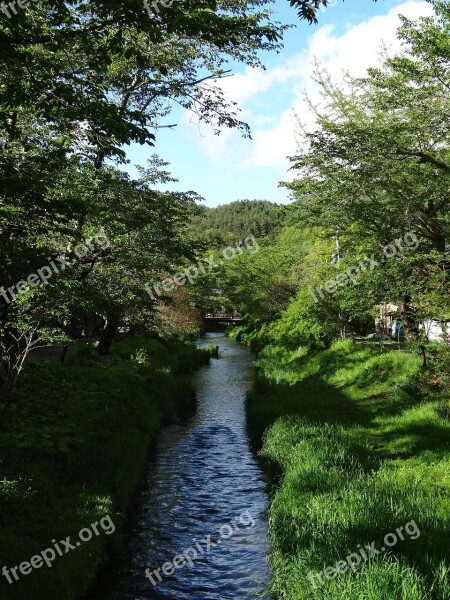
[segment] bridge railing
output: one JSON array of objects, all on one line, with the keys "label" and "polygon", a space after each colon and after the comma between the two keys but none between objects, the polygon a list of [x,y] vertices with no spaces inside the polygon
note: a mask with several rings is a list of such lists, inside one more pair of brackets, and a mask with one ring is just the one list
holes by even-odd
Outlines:
[{"label": "bridge railing", "polygon": [[230,320],[239,319],[243,318],[237,313],[217,312],[209,312],[205,313],[204,318],[215,319],[226,319]]}]

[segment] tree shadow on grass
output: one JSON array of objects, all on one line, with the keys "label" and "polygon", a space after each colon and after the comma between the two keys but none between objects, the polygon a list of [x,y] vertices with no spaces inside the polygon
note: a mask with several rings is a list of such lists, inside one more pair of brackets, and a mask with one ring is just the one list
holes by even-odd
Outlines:
[{"label": "tree shadow on grass", "polygon": [[[336,424],[345,428],[360,430],[357,435],[350,435],[355,452],[365,466],[372,467],[385,458],[405,458],[427,451],[448,453],[450,446],[449,426],[444,420],[434,419],[432,413],[425,415],[418,414],[414,421],[403,419],[402,414],[418,402],[418,398],[405,398],[393,401],[383,397],[367,396],[364,400],[351,398],[342,390],[326,382],[319,375],[312,375],[293,385],[268,382],[260,379],[247,398],[247,426],[252,445],[257,451],[261,448],[264,431],[269,427],[281,416],[294,415],[307,418],[316,423]],[[395,409],[390,404],[395,403]],[[367,435],[362,431],[367,429]]]},{"label": "tree shadow on grass", "polygon": [[247,417],[248,429],[252,442],[256,448],[261,447],[261,441],[264,431],[280,417],[286,415],[297,415],[318,423],[328,423],[346,426],[369,426],[372,418],[371,412],[364,410],[341,391],[323,380],[319,375],[312,375],[293,385],[274,383],[264,381],[258,381],[254,389],[247,395]]},{"label": "tree shadow on grass", "polygon": [[398,457],[407,458],[427,451],[447,453],[450,451],[450,443],[449,426],[444,423],[419,422],[406,425],[401,423],[396,427],[392,427],[387,431],[382,432],[378,437],[382,445],[387,447],[390,452],[391,457]]}]

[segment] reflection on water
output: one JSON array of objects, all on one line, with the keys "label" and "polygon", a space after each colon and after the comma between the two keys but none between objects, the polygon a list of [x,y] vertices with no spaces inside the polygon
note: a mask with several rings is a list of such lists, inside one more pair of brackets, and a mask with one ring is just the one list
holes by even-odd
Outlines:
[{"label": "reflection on water", "polygon": [[[267,500],[263,475],[250,449],[245,428],[245,394],[253,382],[252,354],[221,333],[209,333],[202,342],[220,345],[221,357],[189,377],[197,389],[198,405],[197,415],[186,422],[164,428],[159,435],[156,455],[149,466],[144,489],[133,525],[128,551],[128,556],[108,600],[187,599],[191,600],[268,599],[266,589],[269,577],[267,561]],[[178,568],[173,568],[174,556],[185,554],[177,560]],[[173,562],[165,568],[165,574],[161,569],[166,562]],[[153,580],[145,577],[146,568]],[[188,561],[186,557],[194,557],[194,551],[198,557]],[[159,580],[154,571],[159,568]]]}]

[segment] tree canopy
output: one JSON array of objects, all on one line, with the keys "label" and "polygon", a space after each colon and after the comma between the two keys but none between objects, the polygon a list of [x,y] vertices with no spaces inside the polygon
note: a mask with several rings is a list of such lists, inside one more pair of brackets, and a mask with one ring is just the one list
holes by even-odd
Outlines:
[{"label": "tree canopy", "polygon": [[[261,50],[279,50],[285,26],[273,21],[265,2],[182,2],[152,14],[139,0],[111,1],[89,0],[63,3],[47,0],[0,12],[0,59],[3,67],[0,74],[0,251],[1,255],[0,336],[0,386],[5,394],[12,389],[27,353],[34,345],[66,341],[74,331],[100,330],[99,352],[106,352],[118,329],[153,325],[155,308],[144,287],[179,264],[192,259],[195,247],[185,235],[186,210],[197,196],[193,193],[164,193],[155,191],[154,184],[169,182],[170,176],[156,156],[139,179],[132,179],[119,169],[126,161],[126,146],[132,142],[153,147],[159,127],[167,126],[166,119],[175,103],[181,105],[219,132],[222,127],[234,127],[248,137],[249,127],[238,118],[236,105],[228,101],[215,81],[229,74],[227,63],[232,60],[259,67]],[[75,248],[102,230],[110,242],[107,248],[90,247],[82,257],[75,256]],[[37,286],[28,278],[62,260],[68,266]]]}]

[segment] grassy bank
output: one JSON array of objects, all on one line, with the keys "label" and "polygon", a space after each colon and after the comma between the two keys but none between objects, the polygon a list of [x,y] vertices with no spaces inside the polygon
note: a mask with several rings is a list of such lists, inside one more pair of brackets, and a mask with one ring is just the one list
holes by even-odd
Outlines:
[{"label": "grassy bank", "polygon": [[[330,349],[315,355],[288,352],[278,347],[268,346],[258,355],[258,382],[247,403],[249,429],[256,442],[263,440],[261,453],[272,476],[274,485],[270,516],[274,571],[273,586],[274,597],[295,600],[317,599],[334,600],[442,600],[450,598],[449,572],[450,506],[450,423],[448,417],[448,397],[443,380],[436,384],[430,375],[421,375],[419,357],[404,352],[380,350],[378,345],[335,342]],[[379,553],[366,549],[373,541]]]},{"label": "grassy bank", "polygon": [[[16,570],[19,581],[9,571],[10,584],[5,574],[0,579],[0,599],[5,600],[76,600],[89,587],[100,564],[122,549],[121,524],[144,469],[148,450],[161,424],[169,422],[182,412],[195,407],[195,392],[175,374],[185,373],[209,361],[210,354],[191,345],[166,342],[136,336],[128,338],[114,346],[111,356],[100,359],[92,349],[85,347],[69,355],[64,366],[53,360],[29,360],[11,404],[1,406],[0,439],[0,568],[18,566],[50,547],[55,554],[50,568],[36,559],[36,566],[28,575]],[[80,539],[80,529],[91,529],[91,539],[72,549],[57,542],[70,536],[72,546]],[[61,557],[52,539],[60,546]],[[96,522],[97,533],[90,526]]]}]

